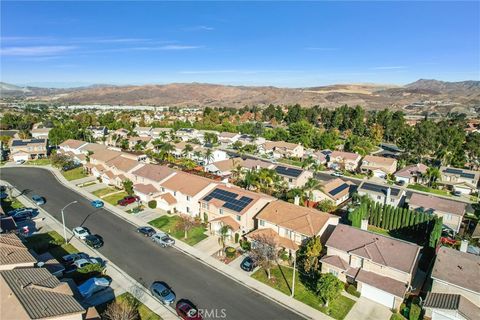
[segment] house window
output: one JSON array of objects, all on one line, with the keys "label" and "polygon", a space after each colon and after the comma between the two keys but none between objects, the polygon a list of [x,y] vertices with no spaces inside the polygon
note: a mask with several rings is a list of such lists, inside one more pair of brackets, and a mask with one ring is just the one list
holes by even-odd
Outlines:
[{"label": "house window", "polygon": [[338,277],[338,271],[337,271],[333,269],[329,269],[329,273],[333,274],[334,276]]},{"label": "house window", "polygon": [[237,215],[236,218],[237,221],[241,221],[241,216]]},{"label": "house window", "polygon": [[263,220],[259,220],[259,225],[261,226],[265,226],[265,221]]},{"label": "house window", "polygon": [[292,180],[294,179],[290,178],[287,180],[291,183],[294,181]]},{"label": "house window", "polygon": [[187,195],[186,197],[187,201],[190,201],[191,199],[191,197]]},{"label": "house window", "polygon": [[381,196],[377,196],[377,199],[380,200],[381,198]]},{"label": "house window", "polygon": [[391,199],[391,201],[393,204],[395,200],[393,199]]},{"label": "house window", "polygon": [[174,194],[175,197],[176,195],[176,191],[175,190],[173,194]]},{"label": "house window", "polygon": [[189,213],[190,213],[190,208],[188,207],[186,207],[186,212]]},{"label": "house window", "polygon": [[219,210],[219,214],[222,214],[223,216],[224,211],[223,213],[223,208],[220,208]]},{"label": "house window", "polygon": [[165,188],[161,187],[163,188],[161,188],[162,192],[165,192]]}]

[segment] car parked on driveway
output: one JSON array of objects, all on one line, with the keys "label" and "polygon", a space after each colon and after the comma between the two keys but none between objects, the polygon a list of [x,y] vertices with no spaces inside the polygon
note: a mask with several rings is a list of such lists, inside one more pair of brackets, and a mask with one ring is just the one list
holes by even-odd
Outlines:
[{"label": "car parked on driveway", "polygon": [[32,219],[36,214],[32,211],[20,211],[11,216],[14,220],[16,222],[21,222]]},{"label": "car parked on driveway", "polygon": [[89,235],[85,237],[85,243],[89,246],[95,249],[97,249],[103,246],[104,244],[103,239],[101,236],[97,235]]},{"label": "car parked on driveway", "polygon": [[150,290],[152,294],[153,295],[164,304],[171,304],[175,301],[176,297],[174,293],[172,291],[164,282],[160,282],[156,281],[155,283],[154,281],[150,287]]},{"label": "car parked on driveway", "polygon": [[126,205],[134,203],[140,200],[139,199],[139,198],[135,196],[127,196],[122,199],[118,200],[117,204],[121,206],[128,206]]},{"label": "car parked on driveway", "polygon": [[73,263],[78,260],[83,259],[88,259],[89,257],[89,255],[85,253],[80,252],[78,253],[74,253],[63,256],[61,260],[62,260],[61,262],[68,265]]},{"label": "car parked on driveway", "polygon": [[46,203],[46,199],[43,197],[38,195],[34,195],[33,194],[32,199],[37,205],[44,205]]},{"label": "car parked on driveway", "polygon": [[34,208],[29,208],[26,207],[22,208],[18,208],[7,212],[7,216],[13,216],[21,212],[23,212],[28,211],[33,213],[36,214],[38,213],[38,209]]},{"label": "car parked on driveway", "polygon": [[187,300],[181,299],[183,300],[178,301],[176,305],[176,311],[178,316],[185,320],[201,320],[202,318],[197,309],[195,305],[191,302]]},{"label": "car parked on driveway", "polygon": [[91,202],[91,205],[96,208],[102,208],[104,206],[104,202],[100,200],[95,200]]},{"label": "car parked on driveway", "polygon": [[156,232],[152,227],[146,226],[141,227],[137,228],[137,232],[141,233],[142,234],[147,237],[150,237],[156,233]]},{"label": "car parked on driveway", "polygon": [[167,233],[161,232],[159,232],[151,236],[152,241],[162,246],[163,247],[169,247],[175,244],[175,240],[170,237]]},{"label": "car parked on driveway", "polygon": [[74,262],[73,264],[79,269],[85,267],[89,265],[95,264],[102,265],[103,263],[103,261],[101,259],[97,258],[83,258],[85,259],[80,259]]},{"label": "car parked on driveway", "polygon": [[73,232],[74,236],[82,240],[84,240],[90,233],[88,229],[84,227],[77,227],[73,229]]},{"label": "car parked on driveway", "polygon": [[241,269],[245,271],[250,272],[255,268],[255,264],[252,258],[247,256],[248,257],[244,258],[240,265]]}]

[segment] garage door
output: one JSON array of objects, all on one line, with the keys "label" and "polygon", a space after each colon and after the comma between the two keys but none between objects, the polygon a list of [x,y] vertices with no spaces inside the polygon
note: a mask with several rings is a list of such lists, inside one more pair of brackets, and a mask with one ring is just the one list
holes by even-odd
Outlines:
[{"label": "garage door", "polygon": [[453,320],[457,319],[456,317],[452,316],[450,318],[450,316],[439,311],[433,311],[432,314],[432,320]]},{"label": "garage door", "polygon": [[361,296],[367,298],[383,305],[389,308],[393,308],[394,304],[394,297],[393,295],[381,290],[363,283],[362,282],[361,289]]}]

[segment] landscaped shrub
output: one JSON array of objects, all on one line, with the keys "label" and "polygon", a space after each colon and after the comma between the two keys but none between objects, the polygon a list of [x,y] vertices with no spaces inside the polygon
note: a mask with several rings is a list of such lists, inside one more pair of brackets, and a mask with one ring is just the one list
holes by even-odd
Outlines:
[{"label": "landscaped shrub", "polygon": [[235,257],[236,249],[232,247],[227,247],[226,249],[225,247],[225,252],[227,257],[229,258],[233,258]]},{"label": "landscaped shrub", "polygon": [[148,202],[148,207],[151,209],[155,209],[157,206],[157,202],[156,200],[152,200]]},{"label": "landscaped shrub", "polygon": [[409,316],[409,320],[416,320],[420,319],[421,309],[419,305],[415,304],[411,304],[410,309]]},{"label": "landscaped shrub", "polygon": [[238,243],[240,235],[237,233],[236,232],[234,238],[235,236],[235,243]]},{"label": "landscaped shrub", "polygon": [[281,260],[286,261],[290,260],[289,259],[289,255],[287,251],[285,250],[283,250],[279,252],[279,256]]},{"label": "landscaped shrub", "polygon": [[241,240],[240,243],[241,248],[245,251],[250,251],[251,249],[251,243],[247,240]]},{"label": "landscaped shrub", "polygon": [[346,291],[350,294],[357,297],[360,297],[361,294],[360,293],[354,285],[349,285],[346,287]]}]

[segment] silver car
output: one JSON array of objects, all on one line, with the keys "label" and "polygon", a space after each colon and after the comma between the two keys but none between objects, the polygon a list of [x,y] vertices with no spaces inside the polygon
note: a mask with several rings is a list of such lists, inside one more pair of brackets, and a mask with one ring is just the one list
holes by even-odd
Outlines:
[{"label": "silver car", "polygon": [[156,281],[157,282],[152,283],[151,287],[150,288],[151,293],[164,304],[171,304],[175,301],[176,297],[174,293],[171,290],[165,283]]},{"label": "silver car", "polygon": [[152,241],[162,246],[163,247],[169,247],[175,244],[175,240],[170,237],[167,233],[162,232],[158,232],[151,237]]}]

